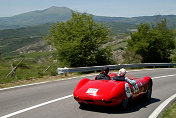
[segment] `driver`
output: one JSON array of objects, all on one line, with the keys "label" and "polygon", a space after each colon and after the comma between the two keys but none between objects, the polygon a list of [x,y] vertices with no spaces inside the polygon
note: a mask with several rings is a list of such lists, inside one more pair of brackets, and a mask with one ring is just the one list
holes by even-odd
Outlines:
[{"label": "driver", "polygon": [[95,80],[110,80],[110,76],[108,75],[109,71],[109,67],[105,66],[102,70],[100,74],[95,77]]},{"label": "driver", "polygon": [[134,80],[132,80],[127,77],[125,77],[126,72],[127,73],[125,69],[123,68],[119,70],[118,75],[118,76],[113,77],[113,80],[121,81],[125,81],[130,84],[134,86],[136,86],[136,81]]}]

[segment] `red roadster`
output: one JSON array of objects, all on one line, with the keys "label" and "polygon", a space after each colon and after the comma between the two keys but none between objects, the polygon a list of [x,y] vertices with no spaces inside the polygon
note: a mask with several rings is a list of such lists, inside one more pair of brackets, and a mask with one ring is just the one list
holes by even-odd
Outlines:
[{"label": "red roadster", "polygon": [[129,99],[135,99],[141,96],[144,96],[144,100],[145,98],[147,100],[151,98],[152,90],[152,79],[148,76],[141,78],[143,79],[135,78],[133,79],[136,80],[137,87],[135,87],[124,81],[118,81],[112,80],[113,77],[118,75],[114,74],[116,73],[112,73],[108,75],[111,77],[111,80],[91,80],[87,78],[85,78],[81,80],[80,81],[75,88],[74,91],[73,96],[74,94],[74,99],[81,105],[89,104],[106,106],[110,106],[121,105],[124,109],[127,107]]}]

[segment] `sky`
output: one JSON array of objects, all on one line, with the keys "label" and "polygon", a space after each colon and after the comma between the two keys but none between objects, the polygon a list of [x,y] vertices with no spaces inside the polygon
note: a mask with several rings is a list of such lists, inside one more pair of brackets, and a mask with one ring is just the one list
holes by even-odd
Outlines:
[{"label": "sky", "polygon": [[67,7],[73,10],[80,12],[84,12],[99,16],[123,17],[132,17],[143,16],[164,15],[176,15],[176,0],[0,0],[0,17],[8,17],[12,16],[31,11],[39,10],[43,10],[48,8],[52,6],[63,7]]}]

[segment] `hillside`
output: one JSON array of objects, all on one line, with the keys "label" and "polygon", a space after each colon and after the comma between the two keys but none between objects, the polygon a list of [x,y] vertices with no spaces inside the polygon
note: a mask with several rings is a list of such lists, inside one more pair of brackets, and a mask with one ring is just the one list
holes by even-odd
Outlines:
[{"label": "hillside", "polygon": [[44,25],[39,25],[32,27],[26,27],[15,29],[0,30],[0,52],[1,52],[3,56],[10,55],[14,55],[22,53],[29,53],[29,52],[46,50],[47,46],[47,44],[42,40],[44,36],[46,36],[48,33],[49,29],[52,24],[42,24]]},{"label": "hillside", "polygon": [[[48,46],[44,40],[42,40],[44,36],[46,36],[49,32],[50,27],[55,23],[46,23],[48,24],[37,25],[35,26],[25,27],[14,29],[10,29],[0,30],[0,53],[2,53],[2,56],[11,56],[19,54],[28,53],[39,51],[46,51],[51,50],[51,47],[48,47]],[[136,28],[136,26],[131,24],[109,22],[104,25],[107,25],[109,27],[114,34],[125,32],[130,32],[131,30]]]},{"label": "hillside", "polygon": [[[47,44],[41,39],[48,34],[51,25],[52,25],[58,21],[65,21],[71,18],[72,10],[68,8],[64,7],[56,7],[54,6],[47,9],[28,12],[26,13],[17,15],[12,17],[0,18],[0,53],[2,53],[2,56],[14,55],[24,53],[29,53],[37,51],[43,51],[50,50],[51,48],[47,46]],[[156,21],[165,18],[167,19],[167,23],[170,28],[175,28],[176,24],[176,15],[167,15],[163,16],[160,15],[156,16],[145,16],[128,18],[122,17],[115,17],[97,16],[93,16],[93,17],[96,22],[103,23],[108,26],[111,30],[113,34],[115,34],[134,31],[136,30],[136,26],[141,23],[147,22],[152,23],[150,22],[156,23]]]}]

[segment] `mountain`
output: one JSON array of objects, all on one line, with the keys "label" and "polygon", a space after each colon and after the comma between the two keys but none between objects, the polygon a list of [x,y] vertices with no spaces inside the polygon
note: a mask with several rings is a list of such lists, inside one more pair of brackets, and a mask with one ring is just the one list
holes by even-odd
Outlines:
[{"label": "mountain", "polygon": [[[59,7],[53,6],[49,8],[42,10],[38,10],[25,13],[10,17],[1,17],[0,20],[0,29],[7,29],[18,28],[28,26],[32,26],[40,24],[51,23],[55,23],[58,21],[65,21],[70,19],[73,10],[70,9],[66,7]],[[123,24],[127,26],[131,26],[131,25],[135,26],[141,23],[147,22],[152,23],[150,22],[156,23],[157,20],[165,18],[167,19],[168,25],[171,28],[175,27],[176,23],[176,15],[157,15],[155,16],[145,16],[128,18],[124,17],[115,17],[97,16],[93,16],[96,22],[102,22],[112,24],[112,23]]]},{"label": "mountain", "polygon": [[167,24],[169,28],[176,28],[175,25],[176,27],[176,15],[156,15],[154,16],[146,16],[134,17],[130,18],[122,17],[110,17],[100,16],[96,16],[94,17],[95,21],[99,22],[103,22],[108,23],[108,22],[119,23],[125,24],[138,25],[141,23],[156,23],[156,22],[161,20],[163,19],[167,19]]},{"label": "mountain", "polygon": [[33,11],[17,15],[16,16],[0,18],[0,29],[7,29],[18,28],[28,26],[32,26],[40,24],[51,23],[59,21],[65,21],[71,18],[72,10],[68,8],[64,7],[56,7],[55,6],[48,8],[49,9]]}]

